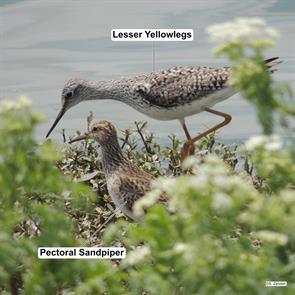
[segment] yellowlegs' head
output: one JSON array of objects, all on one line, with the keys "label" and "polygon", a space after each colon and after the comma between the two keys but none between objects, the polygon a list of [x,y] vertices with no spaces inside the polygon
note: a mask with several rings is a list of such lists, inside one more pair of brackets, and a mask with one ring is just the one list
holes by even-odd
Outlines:
[{"label": "yellowlegs' head", "polygon": [[82,95],[84,87],[82,86],[84,85],[86,81],[78,78],[74,78],[76,79],[70,79],[65,85],[63,89],[61,99],[62,105],[61,109],[56,118],[52,126],[48,132],[46,136],[47,138],[60,120],[66,112],[68,110],[75,105],[82,101],[83,95]]},{"label": "yellowlegs' head", "polygon": [[105,145],[108,143],[112,142],[113,140],[117,140],[117,135],[115,126],[110,122],[105,120],[101,120],[93,123],[90,128],[90,131],[73,139],[68,143],[70,143],[78,141],[89,138],[93,138],[94,139],[101,145]]}]

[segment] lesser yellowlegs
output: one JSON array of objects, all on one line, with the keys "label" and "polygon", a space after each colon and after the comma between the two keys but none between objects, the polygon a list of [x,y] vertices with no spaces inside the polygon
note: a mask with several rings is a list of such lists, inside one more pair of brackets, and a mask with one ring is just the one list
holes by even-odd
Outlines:
[{"label": "lesser yellowlegs", "polygon": [[[81,79],[72,79],[67,82],[62,92],[62,107],[55,121],[46,136],[48,137],[66,111],[75,105],[83,101],[89,100],[110,99],[121,101],[127,104],[142,113],[159,120],[171,120],[178,119],[183,128],[188,141],[186,146],[193,148],[193,143],[202,137],[228,124],[231,120],[231,116],[225,113],[211,109],[212,106],[232,96],[236,91],[227,84],[231,71],[231,67],[221,67],[217,68],[205,67],[175,67],[170,69],[154,73],[115,80],[99,81],[89,81]],[[224,118],[223,122],[192,138],[189,133],[185,123],[185,118],[202,111],[206,111]],[[278,63],[278,57],[276,57],[265,60],[267,67],[270,68]],[[188,153],[193,153],[188,149]]]},{"label": "lesser yellowlegs", "polygon": [[[88,132],[71,140],[70,143],[89,138],[93,138],[100,144],[102,153],[102,166],[105,174],[108,191],[117,209],[123,212],[127,216],[136,221],[139,221],[143,218],[134,214],[133,209],[134,203],[152,189],[151,183],[155,178],[134,164],[123,154],[117,138],[116,130],[114,126],[111,122],[103,120],[103,121],[94,122],[90,128],[90,132]],[[164,197],[160,197],[158,202],[166,203],[166,199]]]}]

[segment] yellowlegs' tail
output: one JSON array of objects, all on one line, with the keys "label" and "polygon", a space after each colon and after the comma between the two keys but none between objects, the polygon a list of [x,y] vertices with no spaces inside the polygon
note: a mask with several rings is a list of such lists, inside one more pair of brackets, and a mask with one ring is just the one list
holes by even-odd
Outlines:
[{"label": "yellowlegs' tail", "polygon": [[271,58],[267,59],[266,58],[265,63],[267,67],[270,71],[270,73],[272,73],[276,71],[278,69],[273,69],[273,67],[283,62],[282,60],[279,60],[279,57],[275,57]]}]

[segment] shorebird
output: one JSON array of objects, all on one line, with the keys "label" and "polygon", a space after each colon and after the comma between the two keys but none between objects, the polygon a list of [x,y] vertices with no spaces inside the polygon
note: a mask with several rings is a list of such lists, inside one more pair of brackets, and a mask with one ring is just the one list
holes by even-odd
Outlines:
[{"label": "shorebird", "polygon": [[[231,69],[230,67],[222,67],[216,68],[199,66],[195,67],[179,66],[167,70],[163,70],[159,72],[114,80],[101,81],[91,80],[90,81],[77,78],[69,80],[65,85],[62,92],[62,107],[52,126],[46,136],[48,137],[66,111],[80,102],[88,100],[113,99],[127,104],[142,113],[155,119],[162,120],[179,120],[186,135],[187,141],[184,145],[182,152],[182,158],[194,153],[194,142],[228,124],[232,120],[230,115],[210,108],[220,102],[232,96],[236,91],[228,85]],[[222,122],[203,132],[192,138],[185,123],[185,117],[204,111],[214,114],[223,118]],[[265,63],[272,73],[271,67],[279,63],[277,56],[266,60]]]},{"label": "shorebird", "polygon": [[[154,179],[155,178],[134,164],[124,155],[118,142],[116,130],[114,126],[111,122],[104,120],[101,121],[98,121],[92,124],[89,131],[71,140],[70,143],[91,138],[95,139],[100,145],[102,153],[102,165],[106,180],[108,192],[117,209],[121,211],[130,218],[138,222],[142,221],[142,216],[134,215],[133,208],[134,203],[152,189],[151,184]],[[161,196],[158,202],[165,204],[166,200],[165,197]]]}]

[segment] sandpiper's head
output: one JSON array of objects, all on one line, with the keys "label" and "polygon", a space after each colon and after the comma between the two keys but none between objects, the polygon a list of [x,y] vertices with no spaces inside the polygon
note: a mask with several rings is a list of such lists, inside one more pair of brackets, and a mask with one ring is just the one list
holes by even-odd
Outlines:
[{"label": "sandpiper's head", "polygon": [[95,122],[91,125],[89,135],[102,145],[110,141],[110,140],[117,139],[117,135],[115,126],[110,122],[106,120],[103,120]]},{"label": "sandpiper's head", "polygon": [[100,145],[104,146],[109,143],[112,142],[116,142],[117,140],[117,135],[115,126],[110,122],[105,120],[101,120],[93,123],[90,128],[90,131],[73,139],[68,143],[70,143],[78,141],[89,138],[92,138],[96,140]]},{"label": "sandpiper's head", "polygon": [[68,110],[75,105],[82,101],[83,99],[84,86],[86,81],[78,78],[73,78],[75,79],[70,79],[65,85],[62,91],[62,94],[61,99],[62,105],[61,109],[54,122],[47,134],[46,137],[48,137],[55,127],[60,120],[66,112]]}]

